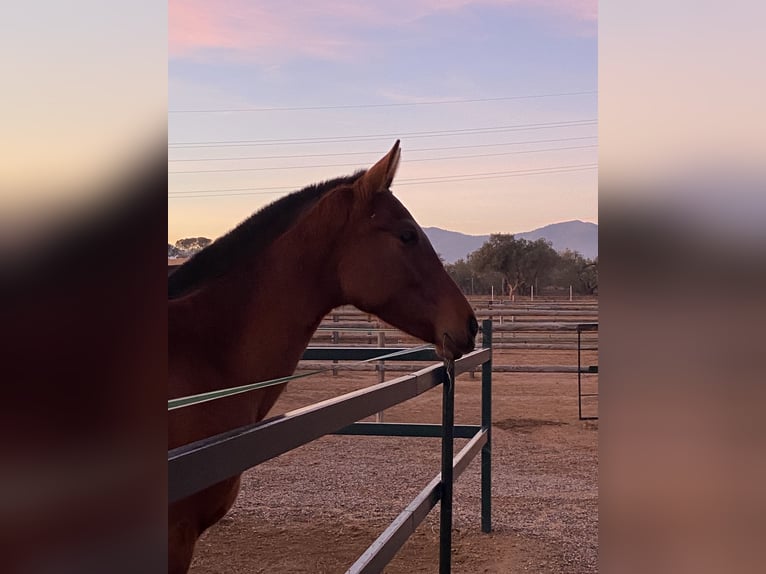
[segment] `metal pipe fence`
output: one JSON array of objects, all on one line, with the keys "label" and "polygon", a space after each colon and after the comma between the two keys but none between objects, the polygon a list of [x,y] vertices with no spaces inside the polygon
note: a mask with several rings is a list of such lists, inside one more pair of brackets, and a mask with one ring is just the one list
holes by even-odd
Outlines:
[{"label": "metal pipe fence", "polygon": [[[380,572],[436,504],[441,503],[440,532],[440,574],[451,572],[452,484],[476,454],[481,453],[481,522],[484,533],[491,531],[491,439],[492,323],[486,319],[482,326],[482,347],[458,360],[430,366],[412,373],[256,423],[168,451],[168,496],[170,504],[324,435],[333,433],[372,436],[440,437],[442,441],[441,471],[348,570],[351,574]],[[426,392],[442,384],[442,424],[367,423],[358,421]],[[478,367],[482,369],[482,412],[480,425],[454,425],[455,378]],[[303,356],[303,360],[360,361],[391,354],[397,348],[308,347]],[[433,349],[422,349],[414,353],[385,359],[389,361],[439,361]],[[454,438],[470,438],[469,442],[454,456]]]},{"label": "metal pipe fence", "polygon": [[577,349],[578,363],[577,367],[578,385],[578,416],[580,420],[596,420],[599,416],[583,416],[583,398],[597,398],[599,393],[584,393],[582,386],[582,378],[583,374],[598,374],[598,366],[594,365],[584,369],[582,366],[581,354],[582,350],[587,350],[587,348],[582,346],[582,334],[586,332],[598,332],[598,323],[585,323],[577,326]]}]

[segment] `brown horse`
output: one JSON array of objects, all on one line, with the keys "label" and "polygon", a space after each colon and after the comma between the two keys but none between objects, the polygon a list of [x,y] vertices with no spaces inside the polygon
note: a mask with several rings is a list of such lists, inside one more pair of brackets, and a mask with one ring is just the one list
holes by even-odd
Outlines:
[{"label": "brown horse", "polygon": [[[369,170],[305,188],[271,204],[190,259],[169,277],[169,394],[171,398],[291,375],[322,318],[337,305],[352,304],[415,336],[433,344],[444,358],[456,358],[473,349],[478,326],[471,307],[445,270],[420,226],[389,190],[399,162],[400,150],[398,140],[390,152]],[[284,389],[284,384],[169,412],[169,449],[263,419]],[[239,488],[239,477],[234,477],[169,506],[169,572],[187,572],[196,541],[203,531],[223,517],[235,501]]]}]

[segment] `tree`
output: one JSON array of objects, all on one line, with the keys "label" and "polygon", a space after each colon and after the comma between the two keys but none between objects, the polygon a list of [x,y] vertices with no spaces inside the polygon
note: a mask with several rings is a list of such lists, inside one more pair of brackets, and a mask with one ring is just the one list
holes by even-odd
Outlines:
[{"label": "tree", "polygon": [[592,261],[587,261],[586,265],[581,270],[579,278],[579,282],[584,294],[592,295],[598,293],[598,256]]},{"label": "tree", "polygon": [[444,264],[445,269],[452,279],[465,294],[473,294],[475,291],[473,283],[474,275],[473,270],[466,260],[460,259],[452,264]]},{"label": "tree", "polygon": [[192,237],[188,238],[180,239],[175,243],[175,247],[181,252],[183,256],[190,256],[204,248],[212,242],[211,239],[204,237]]},{"label": "tree", "polygon": [[565,250],[561,254],[552,278],[555,285],[562,288],[573,287],[573,291],[579,294],[593,294],[597,291],[598,285],[598,258],[592,261],[585,258],[577,251]]},{"label": "tree", "polygon": [[539,285],[545,286],[550,283],[551,275],[555,268],[560,258],[559,254],[554,250],[551,243],[545,239],[541,238],[533,242],[527,242],[526,248],[523,252],[523,265],[525,269],[526,285],[529,286],[534,285],[537,292],[539,289]]},{"label": "tree", "polygon": [[559,258],[560,257],[545,238],[534,241],[523,239],[516,239],[513,235],[505,234],[492,234],[489,239],[484,245],[469,256],[469,260],[477,271],[484,272],[492,271],[500,273],[508,286],[508,294],[512,296],[515,291],[526,289],[541,282],[546,283]]},{"label": "tree", "polygon": [[168,253],[167,257],[170,258],[176,258],[181,257],[181,251],[176,247],[175,246],[168,243]]}]

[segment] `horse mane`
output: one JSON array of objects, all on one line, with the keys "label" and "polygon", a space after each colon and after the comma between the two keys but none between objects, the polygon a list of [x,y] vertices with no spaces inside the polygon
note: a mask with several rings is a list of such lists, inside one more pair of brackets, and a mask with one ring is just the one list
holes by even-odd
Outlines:
[{"label": "horse mane", "polygon": [[274,241],[289,229],[298,220],[299,216],[315,205],[325,194],[340,186],[353,184],[367,170],[360,170],[352,175],[337,178],[308,186],[281,198],[262,208],[236,227],[197,253],[168,276],[168,299],[178,298],[224,274],[245,255],[256,258]]}]

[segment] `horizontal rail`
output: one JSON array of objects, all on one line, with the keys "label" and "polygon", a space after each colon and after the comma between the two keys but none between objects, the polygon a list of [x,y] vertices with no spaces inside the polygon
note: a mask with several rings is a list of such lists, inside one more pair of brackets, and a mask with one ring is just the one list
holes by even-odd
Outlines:
[{"label": "horizontal rail", "polygon": [[[495,341],[505,344],[526,345],[573,345],[577,345],[577,337],[575,332],[544,333],[534,333],[522,332],[504,333],[500,332]],[[337,339],[326,336],[316,336],[312,338],[312,344],[316,346],[325,346],[329,344],[367,348],[378,348],[379,344],[371,336],[363,334],[350,334],[343,332]],[[599,337],[586,337],[583,332],[582,343],[588,345],[598,345]],[[401,344],[405,338],[397,336],[397,344]],[[388,360],[384,356],[381,360]]]},{"label": "horizontal rail", "polygon": [[506,317],[510,316],[519,317],[532,317],[536,316],[545,317],[598,317],[598,309],[588,310],[539,309],[494,308],[477,310],[476,311],[477,318]]},{"label": "horizontal rail", "polygon": [[[518,373],[578,373],[578,366],[554,365],[493,365],[493,372]],[[579,372],[585,374],[593,374],[598,373],[598,365],[594,366],[583,366],[579,368]]]},{"label": "horizontal rail", "polygon": [[470,353],[455,362],[455,377],[465,373],[469,372],[476,367],[490,360],[492,356],[492,352],[491,348],[481,348]]},{"label": "horizontal rail", "polygon": [[362,324],[358,325],[352,324],[329,324],[318,327],[312,338],[319,336],[330,336],[335,333],[362,333],[370,335],[380,333],[402,333],[401,330],[391,327],[376,326],[372,324],[366,325]]},{"label": "horizontal rail", "polygon": [[[570,317],[575,318],[592,317],[594,321],[598,318],[599,309],[597,305],[592,306],[556,307],[525,307],[496,305],[488,307],[474,307],[474,311],[478,319],[482,319],[502,317],[532,317],[536,316],[545,317]],[[321,322],[321,327],[328,327],[339,326],[346,322],[391,327],[376,316],[359,311],[344,311],[326,315]]]},{"label": "horizontal rail", "polygon": [[[407,347],[360,347],[326,346],[310,346],[304,352],[302,360],[326,360],[349,361],[359,361],[368,360],[396,352],[407,351]],[[384,359],[388,361],[424,361],[433,362],[442,360],[433,348],[428,348],[401,355]]]},{"label": "horizontal rail", "polygon": [[240,428],[171,450],[168,454],[168,476],[169,502],[174,502],[228,478],[232,477],[260,463],[346,426],[351,423],[412,398],[444,382],[446,375],[442,365],[434,365],[415,373],[353,392],[284,414],[262,422]]},{"label": "horizontal rail", "polygon": [[[371,574],[380,573],[441,498],[441,473],[435,477],[397,517],[390,525],[346,572],[346,574]],[[458,478],[470,462],[487,442],[487,430],[482,430],[469,441],[453,459],[454,479]]]},{"label": "horizontal rail", "polygon": [[570,331],[575,332],[579,330],[583,331],[582,327],[582,323],[574,322],[526,322],[522,323],[510,322],[506,322],[502,324],[493,325],[493,331],[498,332],[529,331]]},{"label": "horizontal rail", "polygon": [[[352,347],[334,346],[320,347],[308,347],[303,353],[301,368],[306,368],[306,361],[320,361],[324,360],[351,361],[355,362],[372,359],[394,353],[407,350],[407,348],[389,347]],[[482,348],[465,355],[455,362],[456,376],[468,372],[491,358],[491,349]],[[419,350],[385,359],[387,363],[398,361],[442,361],[433,348]],[[362,365],[344,365],[343,368],[353,370]],[[390,370],[388,365],[385,369]]]},{"label": "horizontal rail", "polygon": [[557,301],[546,300],[536,301],[509,301],[505,300],[501,301],[479,300],[474,299],[471,303],[476,309],[493,309],[497,308],[520,309],[577,309],[598,308],[598,301],[565,301],[561,300]]},{"label": "horizontal rail", "polygon": [[[556,350],[560,351],[569,350],[577,350],[578,348],[577,343],[563,343],[557,344],[535,343],[521,343],[501,342],[499,343],[493,343],[493,348],[499,349],[522,350]],[[598,346],[594,345],[583,345],[580,350],[598,350]]]},{"label": "horizontal rail", "polygon": [[[429,437],[433,438],[442,437],[443,431],[441,424],[411,423],[388,423],[366,422],[356,422],[333,433],[340,435],[375,436],[418,437]],[[454,425],[454,438],[471,438],[482,428],[477,425]]]},{"label": "horizontal rail", "polygon": [[[503,365],[493,364],[493,372],[520,373],[578,373],[578,367],[567,365]],[[410,373],[417,369],[419,365],[403,363],[397,364],[386,364],[385,371],[390,373],[395,372],[403,372]],[[377,365],[372,364],[348,365],[340,365],[344,371],[366,371],[373,372],[378,369]],[[300,363],[297,370],[316,370],[324,366],[324,363],[317,362],[309,363]],[[598,373],[598,366],[584,366],[580,368],[580,373]],[[493,343],[493,349],[497,345]],[[474,372],[479,371],[475,367]]]},{"label": "horizontal rail", "polygon": [[[354,422],[415,397],[445,381],[446,373],[442,364],[430,366],[414,373],[349,393],[254,424],[245,426],[168,451],[168,475],[169,503],[174,502],[228,478],[232,477],[258,464],[327,434],[334,432]],[[456,374],[469,370],[490,356],[490,349],[481,349],[469,354],[455,362]],[[352,349],[332,346],[331,351],[352,351]],[[360,351],[380,351],[380,349],[356,349]],[[385,353],[390,353],[392,348],[384,348]],[[362,360],[369,357],[364,356],[354,360]]]}]

